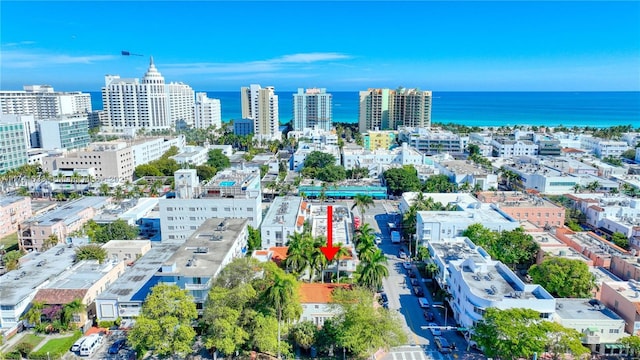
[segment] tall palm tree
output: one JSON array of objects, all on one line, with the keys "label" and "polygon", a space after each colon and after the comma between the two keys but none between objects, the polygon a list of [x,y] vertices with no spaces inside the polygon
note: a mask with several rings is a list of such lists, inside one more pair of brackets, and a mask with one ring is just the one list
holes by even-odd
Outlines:
[{"label": "tall palm tree", "polygon": [[29,324],[38,325],[41,323],[42,313],[43,308],[44,310],[44,303],[36,301],[33,301],[30,308],[21,318],[22,320],[26,320]]},{"label": "tall palm tree", "polygon": [[336,264],[336,269],[337,283],[341,282],[340,281],[340,261],[343,259],[351,256],[351,252],[349,248],[345,246],[341,243],[339,243],[334,246],[338,247],[338,251],[335,254],[333,262],[334,260]]},{"label": "tall palm tree", "polygon": [[288,274],[284,273],[275,273],[272,285],[267,290],[265,294],[266,299],[271,306],[277,311],[278,328],[277,341],[278,342],[277,349],[277,358],[280,359],[281,352],[280,351],[281,332],[282,312],[284,307],[295,298],[296,286],[295,278]]},{"label": "tall palm tree", "polygon": [[309,265],[311,269],[310,274],[310,280],[311,282],[316,273],[321,274],[321,279],[324,270],[327,266],[327,259],[324,253],[320,250],[320,246],[324,246],[324,241],[321,242],[316,240],[313,247],[309,248],[308,259],[309,257]]},{"label": "tall palm tree", "polygon": [[356,232],[356,242],[358,242],[363,238],[370,238],[374,239],[375,238],[374,233],[374,231],[368,223],[363,223],[358,229]]},{"label": "tall palm tree", "polygon": [[356,207],[360,210],[360,214],[364,219],[365,210],[374,205],[374,202],[372,196],[363,194],[357,194],[354,198],[354,203],[350,210],[352,210]]},{"label": "tall palm tree", "polygon": [[389,269],[386,267],[387,259],[380,249],[374,252],[368,261],[364,261],[358,265],[357,274],[357,280],[359,285],[364,286],[374,291],[381,288],[383,278],[389,276]]},{"label": "tall palm tree", "polygon": [[106,196],[109,194],[110,190],[110,188],[108,184],[106,183],[101,183],[99,187],[99,192],[101,196]]},{"label": "tall palm tree", "polygon": [[77,314],[85,310],[86,306],[83,303],[81,299],[77,298],[69,303],[63,305],[62,312],[62,321],[64,325],[68,325],[73,319],[73,315]]},{"label": "tall palm tree", "polygon": [[303,233],[295,233],[288,236],[289,241],[288,244],[287,257],[284,262],[285,268],[299,274],[303,273],[309,266],[309,247],[311,242],[307,235]]}]

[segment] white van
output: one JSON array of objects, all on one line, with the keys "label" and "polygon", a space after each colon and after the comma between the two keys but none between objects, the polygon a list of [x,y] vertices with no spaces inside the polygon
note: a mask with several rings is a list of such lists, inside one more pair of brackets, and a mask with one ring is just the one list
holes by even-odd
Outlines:
[{"label": "white van", "polygon": [[82,344],[80,348],[80,353],[79,351],[80,356],[88,356],[92,354],[99,347],[101,343],[101,339],[99,335],[97,334],[93,334],[89,336],[88,336]]},{"label": "white van", "polygon": [[81,346],[86,339],[86,337],[81,337],[75,342],[71,348],[72,353],[73,352],[77,352],[80,351],[81,347]]}]

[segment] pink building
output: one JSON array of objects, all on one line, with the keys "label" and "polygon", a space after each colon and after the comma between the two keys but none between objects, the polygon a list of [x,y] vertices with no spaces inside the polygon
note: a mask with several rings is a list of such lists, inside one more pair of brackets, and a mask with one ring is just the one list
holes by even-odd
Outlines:
[{"label": "pink building", "polygon": [[28,251],[42,251],[44,242],[49,236],[53,234],[58,238],[58,242],[65,242],[66,238],[73,232],[82,228],[82,226],[100,212],[109,203],[111,198],[107,197],[87,197],[68,203],[64,203],[54,210],[37,217],[28,220],[20,224],[18,230],[18,236],[20,249]]},{"label": "pink building", "polygon": [[485,203],[490,203],[498,205],[501,210],[509,215],[513,218],[520,221],[528,221],[540,227],[548,226],[559,227],[564,225],[565,217],[565,208],[557,205],[546,200],[533,193],[493,191],[486,191],[477,194],[478,200]]},{"label": "pink building", "polygon": [[14,196],[12,197],[4,197],[0,199],[0,238],[4,237],[17,231],[19,224],[32,216],[31,201],[29,197]]},{"label": "pink building", "polygon": [[626,321],[625,332],[635,335],[640,335],[640,283],[630,279],[630,281],[603,282],[601,292],[601,302],[614,311]]}]

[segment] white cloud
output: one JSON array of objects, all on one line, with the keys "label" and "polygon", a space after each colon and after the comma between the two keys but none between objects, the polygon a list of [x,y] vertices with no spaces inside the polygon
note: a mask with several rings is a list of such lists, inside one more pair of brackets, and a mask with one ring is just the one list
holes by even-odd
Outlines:
[{"label": "white cloud", "polygon": [[291,68],[297,65],[304,65],[308,69],[309,64],[313,63],[349,59],[352,57],[345,54],[331,52],[325,53],[316,52],[312,53],[303,53],[284,55],[276,58],[252,61],[232,63],[186,63],[164,64],[160,64],[162,73],[183,75],[194,74],[219,74],[223,73],[227,74],[234,73],[269,73]]},{"label": "white cloud", "polygon": [[[3,49],[0,64],[3,68],[41,68],[56,65],[83,64],[92,64],[96,62],[116,59],[116,55],[71,55],[32,51],[7,49]],[[7,44],[2,45],[7,47]]]}]

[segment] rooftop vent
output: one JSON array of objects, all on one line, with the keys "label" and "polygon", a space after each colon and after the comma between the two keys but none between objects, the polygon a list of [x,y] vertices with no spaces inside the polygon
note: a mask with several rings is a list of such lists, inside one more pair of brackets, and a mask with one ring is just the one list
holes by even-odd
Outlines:
[{"label": "rooftop vent", "polygon": [[194,252],[194,253],[201,254],[205,254],[209,252],[209,248],[207,247],[197,247]]}]

